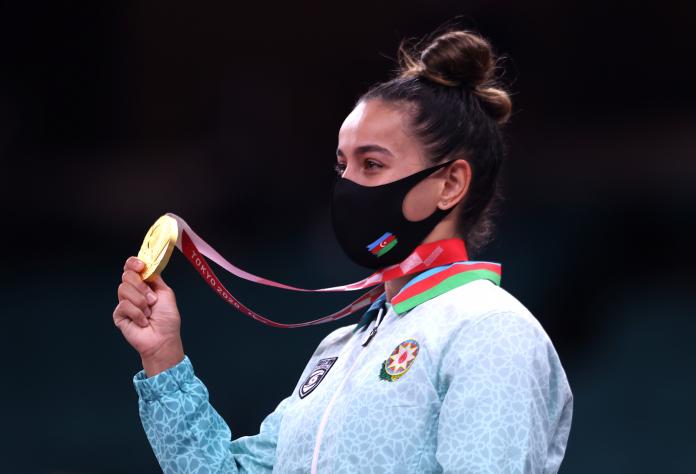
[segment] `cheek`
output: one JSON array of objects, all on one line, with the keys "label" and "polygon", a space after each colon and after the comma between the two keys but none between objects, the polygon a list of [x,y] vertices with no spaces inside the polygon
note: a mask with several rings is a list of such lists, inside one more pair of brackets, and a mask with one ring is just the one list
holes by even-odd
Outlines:
[{"label": "cheek", "polygon": [[437,206],[437,195],[435,183],[426,179],[415,186],[408,192],[402,204],[402,211],[405,218],[410,221],[420,221],[430,216],[435,210]]}]

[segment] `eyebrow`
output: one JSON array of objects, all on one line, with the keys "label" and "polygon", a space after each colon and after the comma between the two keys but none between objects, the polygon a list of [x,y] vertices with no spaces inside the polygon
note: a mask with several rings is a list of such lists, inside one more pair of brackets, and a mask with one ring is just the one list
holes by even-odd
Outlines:
[{"label": "eyebrow", "polygon": [[[371,152],[376,152],[385,154],[391,156],[393,156],[391,152],[387,149],[378,145],[373,144],[364,145],[360,146],[355,149],[355,153],[359,155]],[[346,157],[339,147],[336,151],[336,155],[342,157]]]}]

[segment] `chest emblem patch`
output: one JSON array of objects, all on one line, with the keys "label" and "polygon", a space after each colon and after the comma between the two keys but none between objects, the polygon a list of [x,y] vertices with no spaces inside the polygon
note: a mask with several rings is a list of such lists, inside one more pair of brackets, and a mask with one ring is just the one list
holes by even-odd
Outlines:
[{"label": "chest emblem patch", "polygon": [[300,398],[304,398],[312,392],[316,388],[326,375],[337,359],[337,357],[320,359],[317,364],[305,381],[300,387],[298,391]]},{"label": "chest emblem patch", "polygon": [[394,349],[390,355],[382,364],[379,376],[380,380],[392,382],[397,380],[407,372],[415,361],[419,351],[419,345],[417,341],[413,339],[407,339],[401,343]]}]

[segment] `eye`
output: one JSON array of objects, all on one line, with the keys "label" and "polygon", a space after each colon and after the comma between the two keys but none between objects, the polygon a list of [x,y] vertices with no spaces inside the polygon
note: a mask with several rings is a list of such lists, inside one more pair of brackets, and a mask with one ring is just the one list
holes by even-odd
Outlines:
[{"label": "eye", "polygon": [[[366,171],[371,171],[383,167],[380,163],[370,159],[366,159],[363,164]],[[345,163],[335,163],[334,170],[338,176],[342,176],[345,171],[347,167]]]},{"label": "eye", "polygon": [[381,164],[377,162],[370,159],[366,159],[368,160],[365,160],[365,168],[368,169],[372,169],[381,168],[382,166]]}]

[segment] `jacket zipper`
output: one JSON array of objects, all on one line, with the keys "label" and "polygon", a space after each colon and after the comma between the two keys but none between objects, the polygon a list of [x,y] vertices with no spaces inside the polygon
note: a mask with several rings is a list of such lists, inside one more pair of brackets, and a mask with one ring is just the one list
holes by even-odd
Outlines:
[{"label": "jacket zipper", "polygon": [[[311,474],[316,474],[318,463],[318,457],[324,431],[332,407],[339,393],[342,391],[343,387],[348,379],[357,363],[360,358],[361,352],[355,359],[331,398],[324,411],[317,433],[317,437],[314,450],[311,467]],[[385,305],[383,304],[379,309],[376,323],[365,341],[361,346],[366,347],[376,334],[378,326],[380,325],[383,319]]]},{"label": "jacket zipper", "polygon": [[368,337],[362,345],[362,347],[366,347],[376,334],[379,326],[380,325],[383,318],[384,309],[384,305],[382,306],[381,306],[378,312],[377,321],[375,325],[369,334]]}]

